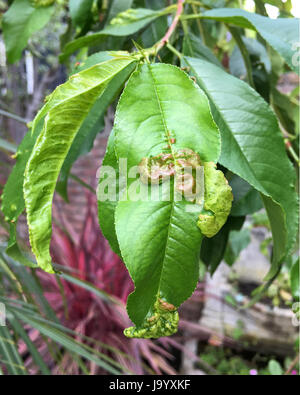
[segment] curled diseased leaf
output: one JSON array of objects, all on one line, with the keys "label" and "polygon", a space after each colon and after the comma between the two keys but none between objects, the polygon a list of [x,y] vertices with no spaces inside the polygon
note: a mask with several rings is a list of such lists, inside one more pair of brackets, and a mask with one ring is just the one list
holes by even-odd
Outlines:
[{"label": "curled diseased leaf", "polygon": [[36,142],[26,166],[24,181],[24,195],[31,246],[37,260],[38,265],[46,271],[53,272],[49,250],[52,228],[51,208],[53,195],[60,170],[72,144],[83,122],[97,99],[103,95],[110,81],[115,76],[134,62],[131,58],[113,59],[96,65],[73,76],[65,83],[56,88],[49,98],[47,102],[37,115],[34,124],[45,114],[45,119],[43,129]]},{"label": "curled diseased leaf", "polygon": [[171,335],[177,332],[178,326],[179,316],[177,310],[175,306],[159,298],[154,305],[153,311],[149,312],[149,313],[143,325],[140,328],[134,327],[125,328],[124,333],[128,338],[157,338]]},{"label": "curled diseased leaf", "polygon": [[[138,330],[149,328],[143,333],[132,331],[131,336],[157,336],[157,326],[161,325],[162,319],[150,330],[151,322],[145,320],[153,316],[158,297],[177,308],[194,292],[199,276],[199,253],[203,236],[196,222],[202,207],[189,199],[190,179],[184,187],[179,183],[183,168],[191,176],[195,162],[204,161],[217,161],[220,150],[219,132],[213,120],[207,98],[196,84],[179,68],[168,64],[142,64],[131,76],[118,103],[114,126],[114,147],[116,158],[119,162],[126,157],[128,170],[143,164],[144,181],[126,176],[127,188],[116,206],[114,219],[117,239],[123,259],[134,283],[136,289],[128,296],[127,309],[130,318]],[[153,174],[148,168],[149,160],[144,158],[154,158],[154,164],[162,160],[162,153],[169,167],[165,167],[170,173],[174,172],[172,167],[177,165],[178,175],[177,186],[180,192],[173,189],[176,177],[170,176],[170,183],[160,179],[163,174],[156,174],[156,184],[149,183]],[[131,190],[146,190],[146,195],[155,195],[154,199],[135,199],[136,195],[131,195]],[[172,316],[176,322],[176,315],[173,311]],[[165,330],[162,335],[171,334]],[[166,197],[168,188],[171,193]],[[186,170],[191,167],[191,174]]]},{"label": "curled diseased leaf", "polygon": [[204,182],[205,186],[204,209],[199,216],[198,225],[203,234],[208,237],[213,237],[221,228],[225,223],[230,212],[233,198],[232,192],[227,180],[221,171],[216,169],[216,165],[212,162],[204,163]]}]

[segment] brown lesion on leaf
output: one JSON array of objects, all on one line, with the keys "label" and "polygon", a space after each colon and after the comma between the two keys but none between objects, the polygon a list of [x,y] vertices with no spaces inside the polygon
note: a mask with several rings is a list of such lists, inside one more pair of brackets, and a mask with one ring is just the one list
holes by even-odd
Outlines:
[{"label": "brown lesion on leaf", "polygon": [[161,310],[170,311],[170,312],[173,311],[177,310],[177,309],[173,304],[169,303],[168,302],[163,300],[164,299],[159,298],[158,301],[158,306]]},{"label": "brown lesion on leaf", "polygon": [[[139,165],[140,177],[141,181],[146,184],[160,184],[174,175],[174,179],[175,191],[180,194],[186,199],[194,202],[196,193],[196,170],[203,165],[202,164],[199,154],[188,148],[180,149],[171,153],[161,153],[155,156],[148,157],[142,159]],[[175,138],[171,138],[170,142],[175,144]]]}]

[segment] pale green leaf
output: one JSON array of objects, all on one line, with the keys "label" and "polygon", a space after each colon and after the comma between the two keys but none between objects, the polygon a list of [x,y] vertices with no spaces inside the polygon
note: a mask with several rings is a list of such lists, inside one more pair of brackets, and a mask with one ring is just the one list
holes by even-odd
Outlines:
[{"label": "pale green leaf", "polygon": [[59,173],[73,141],[85,118],[97,99],[102,95],[112,78],[132,63],[133,59],[129,57],[123,57],[110,60],[92,67],[72,76],[66,83],[60,86],[52,93],[43,109],[37,114],[37,119],[46,114],[43,130],[35,145],[26,167],[24,185],[24,194],[31,246],[37,260],[38,265],[47,271],[53,272],[49,250],[51,235],[51,209],[53,194]]}]

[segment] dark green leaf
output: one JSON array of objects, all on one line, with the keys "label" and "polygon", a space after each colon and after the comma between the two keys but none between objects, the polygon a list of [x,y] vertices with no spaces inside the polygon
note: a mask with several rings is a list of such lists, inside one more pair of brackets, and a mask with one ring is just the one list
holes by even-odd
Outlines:
[{"label": "dark green leaf", "polygon": [[298,68],[292,60],[295,53],[295,49],[293,49],[293,44],[298,41],[299,20],[295,18],[284,18],[272,19],[254,13],[250,13],[240,9],[221,8],[223,9],[215,9],[204,12],[201,17],[206,18],[213,19],[245,28],[256,30],[284,59],[291,69],[297,73],[299,73]]},{"label": "dark green leaf", "polygon": [[298,220],[297,209],[298,203],[295,191],[295,174],[286,154],[282,136],[276,119],[266,102],[252,89],[244,82],[228,74],[212,64],[199,59],[187,58],[186,63],[191,67],[191,71],[197,78],[200,85],[207,94],[212,104],[214,118],[220,128],[222,143],[222,151],[220,159],[221,164],[245,180],[262,194],[271,224],[274,244],[273,261],[274,271],[286,254],[290,252],[295,242]]},{"label": "dark green leaf", "polygon": [[241,229],[243,230],[236,231],[232,231],[230,234],[228,242],[227,249],[225,255],[225,260],[228,265],[232,266],[233,264],[238,258],[242,250],[246,248],[249,244],[251,240],[250,236],[250,232],[249,229]]},{"label": "dark green leaf", "polygon": [[204,238],[201,248],[201,258],[208,268],[211,274],[215,272],[218,267],[224,256],[228,240],[229,235],[231,230],[240,230],[244,223],[245,217],[232,217],[230,216],[225,224],[218,234],[211,238]]},{"label": "dark green leaf", "polygon": [[234,198],[232,208],[230,215],[235,216],[244,216],[258,211],[263,208],[263,204],[259,193],[248,183],[237,175],[233,175],[230,179],[229,182],[232,189],[233,194]]},{"label": "dark green leaf", "polygon": [[190,33],[184,36],[183,47],[183,53],[184,55],[202,59],[211,62],[216,65],[222,68],[222,65],[210,49],[204,45],[199,37],[190,32]]}]

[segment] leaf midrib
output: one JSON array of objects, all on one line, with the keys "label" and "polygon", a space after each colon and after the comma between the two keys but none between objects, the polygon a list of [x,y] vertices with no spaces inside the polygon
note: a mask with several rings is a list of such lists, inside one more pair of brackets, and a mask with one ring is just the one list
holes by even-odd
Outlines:
[{"label": "leaf midrib", "polygon": [[[157,83],[154,77],[153,73],[151,69],[151,65],[148,66],[150,74],[153,80],[154,89],[158,104],[163,123],[165,129],[165,133],[168,140],[168,144],[174,161],[175,161],[174,151],[173,150],[168,131],[166,119],[162,106],[161,107],[161,102],[156,85]],[[173,198],[170,204],[171,204],[171,209],[169,219],[168,231],[163,254],[163,261],[161,267],[159,279],[158,290],[157,288],[156,300],[157,298],[158,300],[161,287],[162,278],[163,276],[163,271],[165,263],[166,253],[168,246],[168,242],[170,234],[171,226],[171,220],[173,216],[175,205],[174,199]]]}]

